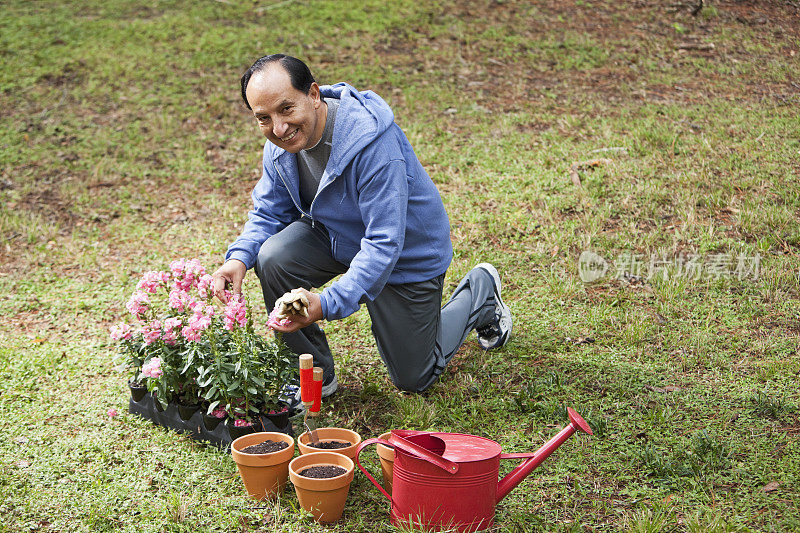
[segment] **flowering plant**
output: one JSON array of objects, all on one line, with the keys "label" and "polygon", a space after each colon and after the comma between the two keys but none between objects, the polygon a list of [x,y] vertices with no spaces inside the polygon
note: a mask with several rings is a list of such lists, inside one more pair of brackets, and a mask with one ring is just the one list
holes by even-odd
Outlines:
[{"label": "flowering plant", "polygon": [[118,343],[132,383],[144,384],[163,408],[172,400],[187,405],[201,403],[208,413],[218,417],[231,416],[239,426],[248,425],[260,412],[280,409],[279,394],[286,383],[294,380],[297,372],[295,358],[282,342],[280,334],[266,338],[254,332],[252,315],[243,296],[228,294],[228,303],[220,310],[213,302],[212,279],[197,259],[170,262],[169,271],[151,271],[144,274],[126,305],[133,318],[133,325],[123,322],[111,328],[111,338]]}]

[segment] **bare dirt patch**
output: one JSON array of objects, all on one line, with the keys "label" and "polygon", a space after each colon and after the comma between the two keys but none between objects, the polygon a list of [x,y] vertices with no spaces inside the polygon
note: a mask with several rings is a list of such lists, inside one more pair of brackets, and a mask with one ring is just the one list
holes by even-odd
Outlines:
[{"label": "bare dirt patch", "polygon": [[[768,60],[771,51],[754,52],[726,46],[716,37],[748,26],[768,49],[779,45],[788,57],[800,32],[800,18],[791,2],[722,2],[706,9],[707,14],[692,15],[692,5],[669,5],[645,2],[607,3],[592,2],[590,7],[556,2],[530,3],[491,1],[459,3],[444,7],[438,17],[446,30],[433,35],[425,23],[390,32],[375,50],[390,64],[414,77],[424,78],[427,72],[439,72],[469,98],[494,111],[514,112],[551,90],[581,98],[588,96],[612,102],[626,98],[634,91],[642,98],[663,103],[698,103],[710,96],[730,96],[735,99],[756,100],[766,95],[779,100],[800,90],[789,82],[764,80],[757,72],[752,79],[735,72],[737,63]],[[702,72],[677,86],[653,86],[642,88],[638,82],[651,76],[646,72],[651,62],[666,73],[692,67],[696,59],[703,59],[713,71]],[[574,66],[547,51],[547,47],[570,51]],[[422,57],[415,52],[423,41],[433,52]],[[467,35],[481,35],[482,39],[467,39]],[[562,35],[562,40],[542,40]],[[508,36],[515,36],[513,43],[507,41]]]}]

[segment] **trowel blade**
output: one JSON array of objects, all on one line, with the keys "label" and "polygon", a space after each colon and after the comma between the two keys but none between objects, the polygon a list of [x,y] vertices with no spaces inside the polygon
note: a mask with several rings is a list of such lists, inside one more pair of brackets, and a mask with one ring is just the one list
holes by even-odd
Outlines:
[{"label": "trowel blade", "polygon": [[319,439],[317,433],[317,428],[316,424],[315,417],[309,417],[307,409],[304,418],[304,423],[305,427],[309,434],[311,443],[317,445],[315,444],[319,444]]}]

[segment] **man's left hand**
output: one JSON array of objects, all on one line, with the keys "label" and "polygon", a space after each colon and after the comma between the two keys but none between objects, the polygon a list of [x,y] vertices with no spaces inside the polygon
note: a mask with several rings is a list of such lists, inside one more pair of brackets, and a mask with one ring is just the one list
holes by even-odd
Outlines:
[{"label": "man's left hand", "polygon": [[285,333],[291,333],[309,325],[323,318],[321,305],[319,295],[302,288],[299,289],[309,300],[308,313],[308,318],[301,315],[292,315],[290,323],[284,326],[276,326],[272,329]]}]

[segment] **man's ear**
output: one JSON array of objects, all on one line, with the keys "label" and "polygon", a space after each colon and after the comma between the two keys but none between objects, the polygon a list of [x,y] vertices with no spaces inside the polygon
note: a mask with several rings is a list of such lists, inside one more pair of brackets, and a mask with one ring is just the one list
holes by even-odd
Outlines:
[{"label": "man's ear", "polygon": [[316,82],[312,82],[311,86],[310,86],[308,94],[311,99],[314,100],[314,106],[316,110],[321,104],[321,98],[320,87]]}]

